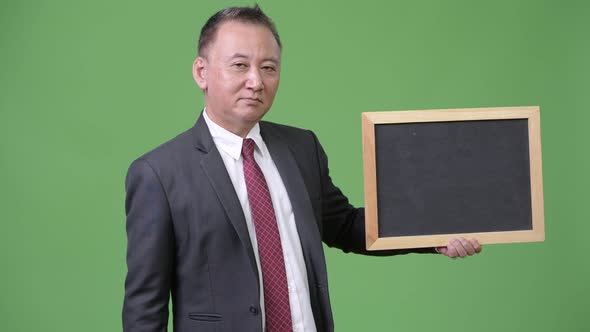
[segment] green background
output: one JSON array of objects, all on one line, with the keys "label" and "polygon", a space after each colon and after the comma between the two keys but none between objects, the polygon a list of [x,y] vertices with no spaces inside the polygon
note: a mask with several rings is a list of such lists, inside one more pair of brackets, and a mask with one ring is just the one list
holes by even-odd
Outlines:
[{"label": "green background", "polygon": [[[347,255],[332,249],[326,250],[336,331],[588,331],[590,324],[590,266],[588,257],[590,162],[587,145],[590,98],[590,5],[584,1],[259,1],[262,7],[276,22],[284,44],[281,88],[267,119],[314,130],[329,154],[332,176],[354,204],[363,205],[360,112],[368,111],[470,107],[541,105],[545,204],[546,242],[487,246],[479,257],[458,260],[426,255],[380,258]],[[200,27],[211,14],[223,7],[251,2],[219,1],[35,1],[1,0],[0,11],[0,331],[120,331],[125,259],[124,177],[129,163],[135,158],[193,125],[203,104],[202,95],[192,80],[191,68]]]}]

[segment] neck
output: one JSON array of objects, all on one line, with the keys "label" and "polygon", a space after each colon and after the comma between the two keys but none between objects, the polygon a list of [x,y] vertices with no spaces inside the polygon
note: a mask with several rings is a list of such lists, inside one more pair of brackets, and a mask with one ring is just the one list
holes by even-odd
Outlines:
[{"label": "neck", "polygon": [[256,123],[245,125],[241,125],[228,121],[224,121],[224,119],[216,116],[213,112],[207,112],[207,109],[204,110],[211,121],[228,131],[234,134],[243,138],[246,138],[247,135],[256,124]]}]

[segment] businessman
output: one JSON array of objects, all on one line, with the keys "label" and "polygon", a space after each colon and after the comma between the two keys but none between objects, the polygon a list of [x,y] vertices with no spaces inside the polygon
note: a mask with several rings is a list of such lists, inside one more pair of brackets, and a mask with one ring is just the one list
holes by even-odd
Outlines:
[{"label": "businessman", "polygon": [[352,207],[330,178],[327,158],[315,135],[311,131],[260,121],[270,109],[279,85],[281,66],[281,42],[275,26],[259,7],[229,7],[213,15],[202,28],[193,72],[194,80],[204,94],[204,109],[193,127],[131,163],[126,179],[127,272],[123,310],[123,331],[167,331],[170,295],[172,300],[174,330],[179,332],[198,331],[269,331],[333,331],[334,327],[329,299],[327,274],[322,242],[347,252],[369,255],[393,255],[413,252],[442,254],[452,258],[469,256],[482,251],[476,240],[455,239],[447,247],[369,252],[365,250],[364,209]]}]

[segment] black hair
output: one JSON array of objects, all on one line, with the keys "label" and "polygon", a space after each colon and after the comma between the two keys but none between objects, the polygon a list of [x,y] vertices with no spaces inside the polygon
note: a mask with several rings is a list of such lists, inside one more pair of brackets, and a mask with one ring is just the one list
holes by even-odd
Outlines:
[{"label": "black hair", "polygon": [[236,21],[244,23],[258,24],[266,27],[271,31],[278,44],[280,49],[282,48],[280,38],[273,21],[264,13],[260,7],[257,4],[252,7],[229,7],[219,11],[209,18],[201,30],[198,45],[198,52],[200,56],[203,56],[206,49],[213,41],[215,38],[216,32],[221,24],[228,21]]}]

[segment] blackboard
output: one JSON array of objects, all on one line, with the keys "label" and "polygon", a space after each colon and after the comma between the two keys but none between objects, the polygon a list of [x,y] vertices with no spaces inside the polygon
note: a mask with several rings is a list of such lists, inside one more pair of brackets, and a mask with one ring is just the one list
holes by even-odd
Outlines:
[{"label": "blackboard", "polygon": [[384,249],[437,246],[445,245],[450,238],[462,236],[477,239],[482,243],[494,243],[540,241],[544,239],[539,118],[539,107],[500,108],[415,111],[363,113],[363,147],[364,151],[367,242],[367,249]]}]

